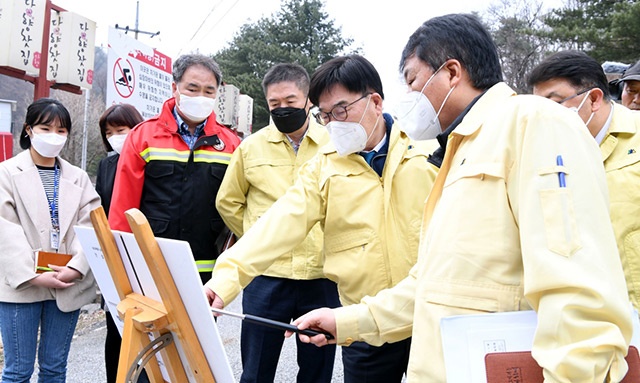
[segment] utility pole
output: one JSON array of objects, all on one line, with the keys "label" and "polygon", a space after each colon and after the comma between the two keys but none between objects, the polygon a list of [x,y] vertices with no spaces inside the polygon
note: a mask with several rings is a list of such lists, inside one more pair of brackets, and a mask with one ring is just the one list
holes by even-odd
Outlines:
[{"label": "utility pole", "polygon": [[161,31],[155,32],[151,32],[139,30],[139,0],[138,0],[136,6],[136,14],[135,25],[134,29],[130,29],[128,25],[125,27],[121,27],[117,24],[115,24],[115,28],[120,30],[124,30],[126,35],[129,31],[134,31],[134,37],[137,41],[139,33],[146,34],[150,35],[150,38],[152,38],[159,35]]}]

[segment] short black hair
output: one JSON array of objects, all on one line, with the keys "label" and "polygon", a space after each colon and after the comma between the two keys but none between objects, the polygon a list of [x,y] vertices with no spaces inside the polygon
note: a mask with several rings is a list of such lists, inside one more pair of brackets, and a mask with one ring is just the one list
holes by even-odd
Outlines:
[{"label": "short black hair", "polygon": [[25,130],[37,125],[48,125],[54,122],[58,122],[60,126],[67,129],[69,134],[71,131],[71,118],[69,113],[65,106],[60,102],[54,99],[48,98],[42,98],[35,101],[28,106],[24,124],[19,140],[20,145],[22,149],[29,149],[31,146],[31,141]]},{"label": "short black hair", "polygon": [[142,116],[134,106],[129,104],[115,104],[105,110],[99,120],[100,131],[103,143],[107,151],[112,151],[113,149],[107,139],[106,132],[107,125],[110,125],[114,127],[125,126],[132,128],[144,120]]},{"label": "short black hair", "polygon": [[468,74],[473,85],[476,89],[485,90],[503,80],[499,57],[497,48],[490,34],[477,17],[470,14],[451,14],[427,20],[411,35],[402,53],[399,69],[403,72],[406,61],[414,55],[435,70],[451,58],[459,61]]},{"label": "short black hair", "polygon": [[304,67],[296,63],[279,63],[270,68],[267,73],[266,73],[262,82],[262,88],[266,97],[268,86],[283,82],[294,82],[298,88],[307,96],[309,89],[310,78],[308,73]]},{"label": "short black hair", "polygon": [[216,77],[217,86],[222,86],[222,73],[219,66],[213,58],[200,54],[187,54],[181,56],[174,62],[172,71],[173,79],[176,84],[180,82],[187,69],[193,66],[201,66],[211,72]]},{"label": "short black hair", "polygon": [[343,86],[350,92],[364,94],[368,92],[373,92],[377,93],[384,99],[382,83],[379,74],[373,65],[366,59],[359,55],[353,54],[334,58],[324,63],[315,71],[311,77],[309,93],[309,99],[314,105],[318,105],[319,97],[326,91],[338,84]]},{"label": "short black hair", "polygon": [[603,93],[606,100],[611,98],[608,82],[602,66],[593,58],[583,52],[574,50],[566,50],[554,54],[548,57],[544,60],[531,71],[527,81],[529,86],[532,87],[540,83],[554,79],[563,79],[570,83],[577,91],[593,88],[599,88]]}]

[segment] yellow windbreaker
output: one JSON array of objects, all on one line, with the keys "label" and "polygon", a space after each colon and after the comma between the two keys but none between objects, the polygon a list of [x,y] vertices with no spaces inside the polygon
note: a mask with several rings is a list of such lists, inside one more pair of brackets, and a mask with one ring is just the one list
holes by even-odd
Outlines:
[{"label": "yellow windbreaker", "polygon": [[342,304],[358,303],[362,298],[394,285],[405,277],[416,260],[420,226],[424,202],[431,188],[437,169],[426,161],[429,153],[437,147],[437,142],[413,142],[394,125],[391,135],[389,149],[382,177],[373,170],[359,154],[340,157],[331,144],[324,146],[315,157],[302,166],[295,184],[253,225],[233,247],[220,256],[213,271],[212,279],[206,284],[228,304],[256,276],[261,274],[282,257],[301,243],[313,226],[320,222],[324,231],[324,251],[323,268],[325,276],[337,283]]},{"label": "yellow windbreaker", "polygon": [[[363,340],[374,345],[403,339],[413,334],[408,373],[408,382],[437,383],[446,382],[440,332],[440,319],[447,316],[536,309],[539,323],[533,342],[533,356],[544,369],[545,382],[603,382],[610,369],[612,381],[619,381],[627,371],[625,358],[632,331],[630,308],[622,269],[608,212],[607,185],[597,145],[575,113],[546,99],[534,96],[517,96],[503,82],[489,89],[477,102],[450,136],[444,161],[425,207],[419,259],[409,276],[395,287],[363,300],[362,304],[336,309],[338,343]],[[560,187],[559,172],[566,173],[566,187]],[[561,155],[565,166],[557,165],[557,155]]]},{"label": "yellow windbreaker", "polygon": [[[217,195],[216,206],[226,225],[240,238],[247,231],[295,181],[299,168],[316,154],[319,148],[330,141],[326,129],[311,119],[305,136],[300,145],[297,156],[285,135],[277,130],[276,125],[270,125],[247,137],[234,152]],[[301,280],[324,278],[322,267],[322,253],[323,241],[321,226],[317,223],[309,232],[305,240],[293,249],[280,256],[275,263],[261,274],[268,276]]]},{"label": "yellow windbreaker", "polygon": [[629,296],[636,309],[640,309],[640,112],[632,111],[618,104],[614,104],[612,120],[608,132],[600,146],[606,174],[610,197],[610,208],[611,218],[626,279]]}]

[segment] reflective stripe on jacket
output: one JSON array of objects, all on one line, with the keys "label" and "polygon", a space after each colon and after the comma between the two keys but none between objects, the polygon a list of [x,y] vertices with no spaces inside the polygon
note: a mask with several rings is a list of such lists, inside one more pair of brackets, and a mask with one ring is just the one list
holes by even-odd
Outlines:
[{"label": "reflective stripe on jacket", "polygon": [[197,260],[196,263],[197,268],[199,273],[208,272],[212,272],[215,265],[216,260]]}]

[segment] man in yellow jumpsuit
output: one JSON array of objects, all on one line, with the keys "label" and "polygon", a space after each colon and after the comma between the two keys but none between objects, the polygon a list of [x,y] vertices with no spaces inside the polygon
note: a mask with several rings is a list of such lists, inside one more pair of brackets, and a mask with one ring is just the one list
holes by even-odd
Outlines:
[{"label": "man in yellow jumpsuit", "polygon": [[605,169],[609,193],[611,219],[625,275],[629,297],[636,309],[640,308],[640,113],[633,112],[621,105],[611,101],[606,76],[598,62],[583,52],[575,51],[562,51],[551,56],[534,68],[528,79],[529,85],[533,87],[533,93],[550,99],[577,112],[600,147],[601,155]]},{"label": "man in yellow jumpsuit", "polygon": [[[535,309],[539,316],[531,353],[543,370],[545,382],[603,382],[609,373],[612,381],[620,381],[628,369],[624,360],[632,332],[630,308],[623,274],[608,213],[607,185],[597,145],[576,114],[549,100],[531,95],[518,96],[502,81],[498,55],[490,35],[479,20],[472,15],[454,14],[428,20],[413,33],[404,49],[401,62],[405,79],[413,90],[422,90],[435,110],[441,109],[438,120],[448,137],[443,162],[425,207],[418,262],[404,281],[355,305],[336,309],[319,309],[294,321],[299,327],[322,329],[336,335],[338,345],[361,339],[372,344],[400,340],[413,335],[407,382],[441,383],[446,381],[439,322],[446,316]],[[328,342],[324,336],[306,337],[300,339],[322,345]]]},{"label": "man in yellow jumpsuit", "polygon": [[[216,206],[226,225],[240,238],[294,182],[299,168],[317,153],[318,149],[330,141],[326,130],[310,117],[311,104],[308,100],[309,76],[306,70],[298,64],[281,63],[270,68],[263,80],[262,84],[273,123],[246,138],[234,152],[216,198]],[[322,266],[322,230],[317,223],[311,230],[304,241],[292,250],[282,254],[279,260],[252,281],[243,291],[243,313],[250,314],[288,323],[294,318],[312,309],[325,306],[336,307],[340,305],[336,284],[324,277]],[[284,338],[281,331],[243,321],[241,331],[242,383],[273,382]],[[296,382],[331,382],[336,348],[323,350],[311,345],[298,342],[297,347],[298,376]]]},{"label": "man in yellow jumpsuit", "polygon": [[[317,266],[322,267],[326,276],[337,283],[341,304],[346,305],[358,302],[364,297],[393,286],[406,277],[417,258],[419,231],[424,203],[435,177],[436,169],[427,162],[428,154],[435,148],[432,142],[412,142],[389,115],[382,112],[384,95],[380,78],[372,64],[358,54],[333,59],[322,65],[311,77],[309,99],[320,108],[320,116],[330,135],[331,143],[319,149],[318,154],[300,168],[296,182],[242,237],[234,246],[219,258],[205,290],[213,305],[220,307],[234,299],[245,285],[273,265],[286,261],[285,254],[296,248],[319,222],[324,231],[324,257]],[[400,342],[373,346],[360,342],[342,350],[346,382],[400,382],[407,366],[410,339]]]}]

